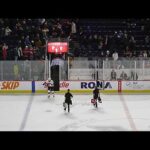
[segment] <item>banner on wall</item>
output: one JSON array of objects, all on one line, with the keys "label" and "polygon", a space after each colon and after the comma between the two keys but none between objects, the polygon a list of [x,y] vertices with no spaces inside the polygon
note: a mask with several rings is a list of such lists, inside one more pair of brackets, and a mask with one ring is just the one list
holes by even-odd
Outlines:
[{"label": "banner on wall", "polygon": [[[69,89],[74,90],[81,90],[79,91],[86,90],[93,90],[97,85],[100,89],[105,90],[112,91],[114,90],[119,92],[123,92],[125,90],[150,90],[150,81],[96,81],[60,81],[60,90],[65,90]],[[32,92],[33,93],[37,91],[47,91],[47,87],[44,87],[43,83],[45,82],[43,81],[0,81],[0,91],[17,91],[27,91],[27,90]]]},{"label": "banner on wall", "polygon": [[[65,90],[69,89],[76,90],[91,90],[95,88],[95,86],[97,86],[101,89],[108,90],[118,90],[118,82],[116,81],[104,81],[106,82],[100,81],[96,81],[98,82],[92,81],[60,81],[60,90]],[[40,81],[36,81],[35,84],[36,90],[46,90],[46,89],[42,84],[44,83]]]},{"label": "banner on wall", "polygon": [[20,90],[31,90],[32,88],[31,81],[0,81],[0,88],[1,92],[3,90],[13,90],[11,91]]},{"label": "banner on wall", "polygon": [[122,81],[122,89],[125,90],[150,90],[150,81]]}]

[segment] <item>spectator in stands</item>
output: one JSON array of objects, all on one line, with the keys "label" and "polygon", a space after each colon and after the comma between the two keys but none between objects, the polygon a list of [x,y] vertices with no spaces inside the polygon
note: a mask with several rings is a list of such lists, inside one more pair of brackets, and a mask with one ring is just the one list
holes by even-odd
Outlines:
[{"label": "spectator in stands", "polygon": [[14,50],[14,59],[17,60],[18,60],[18,54],[17,47],[16,47],[12,50]]},{"label": "spectator in stands", "polygon": [[138,80],[138,77],[137,72],[135,75],[135,71],[131,70],[131,79],[129,80]]},{"label": "spectator in stands", "polygon": [[33,49],[31,45],[30,46],[26,46],[23,50],[23,55],[24,59],[31,60],[32,60],[33,56]]},{"label": "spectator in stands", "polygon": [[103,46],[103,42],[101,40],[98,45],[98,49],[101,50],[102,50]]},{"label": "spectator in stands", "polygon": [[34,60],[34,49],[31,44],[29,47],[29,60]]},{"label": "spectator in stands", "polygon": [[112,55],[114,61],[117,61],[118,59],[118,54],[116,50]]},{"label": "spectator in stands", "polygon": [[7,43],[4,43],[2,49],[2,59],[5,60],[7,59],[8,47],[9,46],[5,44]]},{"label": "spectator in stands", "polygon": [[5,36],[9,36],[12,31],[9,27],[8,25],[5,29]]},{"label": "spectator in stands", "polygon": [[44,24],[43,30],[42,28],[43,37],[46,38],[47,38],[48,33],[49,31],[48,26],[46,21]]},{"label": "spectator in stands", "polygon": [[38,38],[37,40],[36,38],[35,45],[36,47],[41,48],[43,46],[42,42],[40,38]]},{"label": "spectator in stands", "polygon": [[104,41],[104,49],[108,49],[109,47],[110,41],[108,35],[106,35]]},{"label": "spectator in stands", "polygon": [[110,51],[108,49],[106,52],[106,56],[109,57],[110,57]]},{"label": "spectator in stands", "polygon": [[139,60],[143,60],[143,51],[140,51],[138,58]]},{"label": "spectator in stands", "polygon": [[128,57],[131,58],[132,56],[132,50],[128,47],[130,46],[126,46],[126,48],[124,52],[124,57]]},{"label": "spectator in stands", "polygon": [[147,53],[148,57],[150,57],[150,50],[148,50]]},{"label": "spectator in stands", "polygon": [[23,55],[22,49],[21,45],[18,45],[14,50],[15,60],[21,60]]},{"label": "spectator in stands", "polygon": [[71,32],[72,34],[76,34],[77,33],[76,28],[76,23],[73,21],[72,20],[71,27]]},{"label": "spectator in stands", "polygon": [[128,80],[127,74],[123,71],[122,72],[120,76],[121,80]]},{"label": "spectator in stands", "polygon": [[106,52],[106,60],[109,60],[110,56],[110,51],[108,49]]},{"label": "spectator in stands", "polygon": [[103,49],[100,53],[100,57],[104,57],[104,52]]},{"label": "spectator in stands", "polygon": [[114,69],[113,69],[111,73],[111,79],[109,80],[117,80],[117,75]]},{"label": "spectator in stands", "polygon": [[121,60],[118,60],[115,64],[114,68],[120,69],[124,69],[125,67],[122,62]]},{"label": "spectator in stands", "polygon": [[[12,49],[18,46],[15,41],[19,41],[18,44],[21,43],[22,50],[29,45],[35,46],[35,43],[31,40],[37,42],[36,37],[37,33],[39,36],[39,45],[41,45],[40,40],[43,47],[43,41],[50,37],[54,38],[57,37],[61,37],[75,39],[78,44],[80,48],[82,43],[85,50],[80,53],[80,50],[78,55],[85,56],[91,55],[92,51],[93,56],[97,55],[98,50],[102,50],[105,52],[108,48],[112,54],[112,50],[117,49],[119,57],[122,56],[122,51],[128,46],[130,50],[125,52],[125,57],[131,57],[134,50],[136,52],[138,48],[142,50],[142,46],[145,44],[148,48],[150,39],[149,38],[150,19],[145,19],[137,20],[137,22],[133,19],[127,19],[123,22],[119,22],[119,19],[117,24],[113,24],[113,28],[109,29],[105,28],[108,32],[103,32],[103,26],[101,26],[101,22],[94,21],[91,25],[90,21],[78,20],[77,22],[70,19],[48,19],[42,18],[40,19],[0,19],[0,41],[9,45],[9,51],[7,59],[14,59],[14,57],[9,57]],[[104,21],[103,24],[111,24],[111,20]],[[115,31],[119,23],[120,31]],[[140,34],[139,38],[135,39],[134,37],[137,37],[137,34]],[[124,33],[120,30],[123,26],[124,30]],[[142,41],[141,37],[145,37],[145,41]],[[83,36],[87,37],[83,41]],[[139,41],[138,47],[136,46]],[[125,27],[124,24],[128,24]],[[142,32],[140,28],[143,28]],[[105,58],[105,55],[101,56]],[[37,45],[35,47],[39,48]],[[135,31],[134,33],[133,35],[133,31]],[[90,37],[89,39],[88,41],[88,37]],[[88,43],[88,48],[87,46]]]},{"label": "spectator in stands", "polygon": [[122,40],[123,48],[126,48],[127,47],[129,43],[128,35],[125,30],[124,33]]},{"label": "spectator in stands", "polygon": [[150,40],[149,36],[147,35],[145,38],[145,44],[149,44]]},{"label": "spectator in stands", "polygon": [[81,26],[79,29],[79,36],[82,36],[84,32],[83,33],[83,28]]},{"label": "spectator in stands", "polygon": [[132,56],[134,58],[138,57],[137,56],[137,54],[136,50],[134,50]]},{"label": "spectator in stands", "polygon": [[143,53],[143,57],[146,58],[147,58],[147,53],[146,49]]},{"label": "spectator in stands", "polygon": [[24,42],[25,44],[25,46],[27,46],[31,45],[30,38],[29,40],[29,35],[27,35]]},{"label": "spectator in stands", "polygon": [[44,19],[46,18],[41,18],[43,19],[38,19],[39,25],[43,25],[46,20]]},{"label": "spectator in stands", "polygon": [[129,48],[132,50],[136,49],[135,48],[136,40],[135,42],[134,36],[131,36],[130,40],[129,41]]}]

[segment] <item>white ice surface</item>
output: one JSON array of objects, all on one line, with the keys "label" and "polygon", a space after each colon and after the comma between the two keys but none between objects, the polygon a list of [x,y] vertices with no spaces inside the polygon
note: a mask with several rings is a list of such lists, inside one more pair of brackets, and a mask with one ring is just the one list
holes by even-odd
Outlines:
[{"label": "white ice surface", "polygon": [[98,103],[98,110],[91,105],[90,100],[92,97],[92,95],[74,95],[73,102],[70,113],[64,112],[62,104],[64,100],[64,95],[56,95],[54,99],[48,99],[46,95],[34,95],[36,96],[28,95],[13,96],[11,95],[0,95],[0,131],[135,131],[135,127],[137,131],[150,131],[150,95],[101,95],[103,103],[102,104]]}]

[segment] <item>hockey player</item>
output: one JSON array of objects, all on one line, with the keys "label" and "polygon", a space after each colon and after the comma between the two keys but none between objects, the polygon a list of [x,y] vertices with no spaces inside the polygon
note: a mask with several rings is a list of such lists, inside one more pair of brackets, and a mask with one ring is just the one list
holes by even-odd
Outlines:
[{"label": "hockey player", "polygon": [[72,106],[72,100],[70,99],[74,96],[70,93],[70,89],[69,88],[67,93],[65,93],[65,102],[63,104],[65,112],[67,108],[66,103],[68,106],[68,112],[70,112],[70,103]]},{"label": "hockey player", "polygon": [[42,84],[48,88],[48,98],[50,98],[50,95],[53,95],[53,98],[55,96],[54,93],[54,82],[51,78],[47,78],[49,79]]},{"label": "hockey player", "polygon": [[102,102],[100,96],[99,90],[96,86],[95,89],[93,91],[93,99],[91,101],[96,108],[98,107],[97,103],[97,99],[101,104]]}]

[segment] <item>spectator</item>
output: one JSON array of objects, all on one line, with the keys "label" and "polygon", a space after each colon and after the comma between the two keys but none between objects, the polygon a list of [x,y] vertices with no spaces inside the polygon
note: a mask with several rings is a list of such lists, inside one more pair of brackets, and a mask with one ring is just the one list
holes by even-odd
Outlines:
[{"label": "spectator", "polygon": [[115,71],[114,72],[114,68],[111,73],[111,80],[117,80],[117,75]]},{"label": "spectator", "polygon": [[142,60],[143,56],[143,52],[141,50],[138,57],[140,57],[138,58]]},{"label": "spectator", "polygon": [[101,50],[102,50],[103,46],[103,42],[101,40],[98,45],[98,49]]},{"label": "spectator", "polygon": [[109,60],[110,55],[110,51],[108,49],[106,52],[106,60]]},{"label": "spectator", "polygon": [[9,27],[8,25],[5,29],[5,36],[11,35],[10,34],[12,31]]},{"label": "spectator", "polygon": [[31,44],[30,46],[26,46],[23,50],[23,55],[24,59],[31,60],[32,60],[33,56],[33,50]]},{"label": "spectator", "polygon": [[114,61],[117,61],[118,59],[118,54],[116,50],[112,55]]},{"label": "spectator", "polygon": [[145,44],[149,44],[149,40],[150,41],[148,34],[145,38]]},{"label": "spectator", "polygon": [[137,57],[137,53],[136,50],[134,50],[132,56],[132,57],[136,58]]},{"label": "spectator", "polygon": [[42,42],[40,38],[38,38],[35,42],[35,46],[39,48],[41,48],[43,46]]},{"label": "spectator", "polygon": [[46,20],[44,19],[46,18],[41,18],[43,19],[38,19],[39,24],[42,25],[43,25]]},{"label": "spectator", "polygon": [[21,60],[21,59],[23,55],[23,54],[21,46],[19,46],[14,49],[15,60]]},{"label": "spectator", "polygon": [[143,53],[143,57],[146,58],[147,58],[147,53],[146,49]]},{"label": "spectator", "polygon": [[6,44],[7,43],[4,43],[2,49],[2,59],[5,60],[7,59],[8,47]]},{"label": "spectator", "polygon": [[72,21],[71,26],[71,32],[72,34],[76,34],[77,30],[76,32],[76,25],[74,21]]},{"label": "spectator", "polygon": [[121,80],[127,80],[128,79],[127,75],[123,70],[120,76]]},{"label": "spectator", "polygon": [[131,36],[130,40],[129,41],[129,46],[131,50],[134,50],[136,42],[134,38],[134,36]]},{"label": "spectator", "polygon": [[46,38],[49,31],[48,26],[47,28],[47,24],[45,24],[42,30],[43,36]]},{"label": "spectator", "polygon": [[108,49],[106,52],[106,57],[110,57],[110,51]]},{"label": "spectator", "polygon": [[135,73],[132,69],[131,71],[131,80],[138,80],[138,76],[136,72],[136,75]]},{"label": "spectator", "polygon": [[100,53],[100,56],[103,57],[104,57],[104,54],[103,49]]},{"label": "spectator", "polygon": [[27,46],[31,45],[30,38],[29,40],[29,35],[27,35],[24,42],[25,44],[25,46]]},{"label": "spectator", "polygon": [[124,57],[128,57],[131,58],[132,57],[132,53],[130,48],[128,47],[130,46],[126,46],[126,49],[124,53]]},{"label": "spectator", "polygon": [[2,60],[2,49],[3,45],[1,43],[0,45],[0,60]]}]

